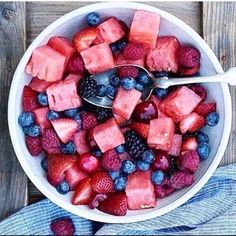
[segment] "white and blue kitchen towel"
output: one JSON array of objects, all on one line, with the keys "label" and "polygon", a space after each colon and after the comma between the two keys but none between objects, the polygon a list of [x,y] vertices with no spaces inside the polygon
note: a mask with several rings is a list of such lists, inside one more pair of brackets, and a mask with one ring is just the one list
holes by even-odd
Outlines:
[{"label": "white and blue kitchen towel", "polygon": [[42,201],[24,208],[15,214],[6,219],[0,223],[0,235],[49,235],[53,233],[50,230],[50,221],[59,217],[68,216],[72,219],[76,229],[76,235],[91,235],[95,234],[100,235],[187,235],[236,235],[236,163],[230,165],[218,168],[212,177],[204,187],[192,198],[188,202],[174,210],[162,216],[149,220],[141,222],[129,224],[103,224],[98,230],[95,223],[71,214],[60,208],[48,200]]}]

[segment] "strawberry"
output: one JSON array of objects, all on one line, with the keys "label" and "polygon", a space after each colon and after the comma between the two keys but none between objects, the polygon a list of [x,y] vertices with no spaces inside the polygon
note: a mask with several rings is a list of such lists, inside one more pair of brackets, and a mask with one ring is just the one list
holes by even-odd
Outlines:
[{"label": "strawberry", "polygon": [[200,97],[202,98],[202,102],[203,101],[205,100],[207,96],[207,92],[204,87],[203,87],[200,85],[193,85],[189,88],[192,90]]},{"label": "strawberry", "polygon": [[71,73],[79,73],[83,74],[85,72],[85,68],[84,63],[81,56],[80,55],[76,55],[74,56],[68,61],[67,68],[66,70]]},{"label": "strawberry", "polygon": [[103,168],[109,171],[118,171],[121,167],[121,161],[119,156],[115,150],[114,149],[110,149],[112,150],[106,151],[103,155],[102,160],[102,164]]},{"label": "strawberry", "polygon": [[182,189],[193,184],[194,180],[194,176],[192,174],[181,171],[176,171],[178,172],[173,173],[170,178],[170,182],[172,187],[175,189]]},{"label": "strawberry", "polygon": [[42,142],[42,148],[49,154],[56,153],[60,153],[60,141],[54,129],[45,129],[42,135],[42,139],[41,144]]},{"label": "strawberry", "polygon": [[31,155],[36,156],[37,156],[42,152],[41,139],[40,137],[34,137],[26,136],[25,139],[26,144],[27,148]]},{"label": "strawberry", "polygon": [[26,111],[31,111],[39,107],[39,105],[37,99],[37,92],[36,92],[29,87],[30,86],[25,86],[23,90],[23,110]]},{"label": "strawberry", "polygon": [[88,176],[87,178],[82,179],[78,184],[75,190],[72,200],[72,204],[77,205],[85,205],[89,204],[93,195],[93,191],[91,185],[91,180]]},{"label": "strawberry", "polygon": [[132,122],[130,125],[130,128],[137,132],[139,135],[145,139],[147,139],[148,138],[149,126],[148,124],[136,122]]},{"label": "strawberry", "polygon": [[139,43],[128,43],[125,47],[123,51],[123,54],[126,59],[136,60],[144,58],[144,56],[145,56],[147,52],[143,44]]},{"label": "strawberry", "polygon": [[138,69],[136,67],[132,66],[122,66],[124,67],[120,67],[118,70],[118,73],[120,78],[129,77],[136,78],[138,74]]},{"label": "strawberry", "polygon": [[62,142],[65,143],[69,141],[73,135],[78,129],[78,125],[77,121],[76,121],[72,119],[65,118],[61,118],[61,119],[52,120],[51,122],[57,134]]},{"label": "strawberry", "polygon": [[187,137],[183,142],[181,147],[181,151],[183,151],[196,150],[198,145],[198,143],[195,137]]},{"label": "strawberry", "polygon": [[96,126],[98,122],[97,119],[97,118],[93,113],[87,112],[85,112],[81,114],[81,117],[82,127],[85,131],[86,130],[90,129]]},{"label": "strawberry", "polygon": [[93,198],[92,199],[89,204],[89,208],[91,209],[95,209],[99,204],[99,203],[107,198],[107,194],[94,194]]},{"label": "strawberry", "polygon": [[182,134],[184,134],[188,131],[190,132],[194,132],[198,130],[204,126],[206,122],[205,121],[204,117],[201,116],[194,112],[193,112],[187,116],[180,122],[179,127]]},{"label": "strawberry", "polygon": [[95,173],[94,173],[91,178],[91,184],[93,191],[97,192],[98,193],[107,193],[112,192],[114,191],[113,182],[111,178],[107,172],[103,171],[99,171]]},{"label": "strawberry", "polygon": [[216,103],[214,102],[209,102],[207,103],[201,103],[196,107],[195,112],[202,116],[204,116],[204,117],[208,115],[209,113],[217,111],[216,110]]},{"label": "strawberry", "polygon": [[72,221],[69,217],[64,217],[62,218],[58,218],[51,221],[50,228],[54,235],[59,235],[57,236],[64,235],[74,235],[75,229],[74,225]]},{"label": "strawberry", "polygon": [[93,42],[96,38],[99,32],[99,30],[95,27],[88,27],[90,28],[86,28],[76,33],[73,38],[73,44],[77,51],[78,52],[82,51],[84,49],[89,48],[89,47]]},{"label": "strawberry", "polygon": [[190,76],[194,75],[199,71],[200,67],[200,64],[199,66],[192,68],[180,68],[179,70],[179,74],[185,76]]},{"label": "strawberry", "polygon": [[119,216],[123,216],[127,214],[127,197],[124,192],[117,192],[111,194],[103,201],[99,204],[97,208],[101,211],[112,215]]}]

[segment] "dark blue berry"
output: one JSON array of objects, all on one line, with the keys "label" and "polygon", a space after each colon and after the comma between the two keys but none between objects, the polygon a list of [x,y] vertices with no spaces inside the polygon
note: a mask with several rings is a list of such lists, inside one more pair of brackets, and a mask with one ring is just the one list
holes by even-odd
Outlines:
[{"label": "dark blue berry", "polygon": [[23,132],[27,135],[31,137],[37,137],[41,134],[41,130],[39,126],[37,125],[32,125],[24,127],[23,128]]},{"label": "dark blue berry", "polygon": [[70,108],[72,109],[68,109],[64,111],[64,115],[68,117],[73,118],[77,115],[78,111],[78,108]]},{"label": "dark blue berry", "polygon": [[125,152],[125,148],[124,145],[120,144],[122,145],[117,146],[115,149],[118,154],[121,154]]},{"label": "dark blue berry", "polygon": [[151,80],[150,76],[146,73],[146,72],[143,71],[139,72],[139,73],[136,79],[138,83],[145,85],[150,84]]},{"label": "dark blue berry", "polygon": [[129,174],[133,173],[136,169],[134,162],[130,160],[126,160],[122,162],[122,171],[127,174]]},{"label": "dark blue berry", "polygon": [[94,156],[98,157],[102,157],[102,153],[100,149],[95,149],[97,150],[93,150],[93,152],[92,152]]},{"label": "dark blue berry", "polygon": [[150,167],[150,163],[140,160],[138,160],[136,164],[137,164],[137,168],[142,171],[147,171]]},{"label": "dark blue berry", "polygon": [[41,166],[44,171],[47,172],[48,170],[48,158],[43,158],[41,162]]},{"label": "dark blue berry", "polygon": [[70,191],[70,187],[66,181],[62,181],[56,188],[59,193],[61,194],[65,194],[69,192]]},{"label": "dark blue berry", "polygon": [[120,49],[118,50],[123,50],[127,43],[127,40],[125,39],[121,39],[117,41],[117,47]]},{"label": "dark blue berry", "polygon": [[63,144],[65,143],[61,144],[61,149],[62,153],[67,154],[75,154],[76,150],[75,144],[71,141],[70,142]]},{"label": "dark blue berry", "polygon": [[214,112],[209,113],[206,117],[206,122],[209,126],[213,126],[217,125],[219,121],[219,117],[218,113]]},{"label": "dark blue berry", "polygon": [[208,158],[210,153],[210,149],[208,145],[208,143],[204,142],[200,142],[198,145],[197,150],[199,157],[203,160],[207,159]]},{"label": "dark blue berry", "polygon": [[100,97],[102,97],[106,96],[106,86],[103,84],[98,84],[96,88],[96,95]]},{"label": "dark blue berry", "polygon": [[117,75],[113,74],[110,78],[111,79],[109,79],[112,86],[117,87],[118,87],[120,83],[120,79]]},{"label": "dark blue berry", "polygon": [[133,79],[135,78],[129,77],[124,77],[126,78],[122,79],[120,83],[121,87],[125,89],[126,90],[131,90],[135,88],[136,84],[135,80]]},{"label": "dark blue berry", "polygon": [[113,86],[112,85],[108,85],[106,88],[106,92],[107,96],[108,96],[113,99],[116,95],[117,91],[117,89]]},{"label": "dark blue berry", "polygon": [[29,112],[22,112],[19,117],[18,120],[18,122],[21,127],[25,127],[30,125],[34,123],[34,117],[33,113]]},{"label": "dark blue berry", "polygon": [[157,185],[162,183],[162,182],[164,179],[164,173],[162,171],[158,170],[159,171],[152,172],[151,179],[151,180],[153,184],[157,184]]},{"label": "dark blue berry", "polygon": [[135,89],[141,92],[144,90],[144,86],[142,84],[138,83],[136,83]]},{"label": "dark blue berry", "polygon": [[87,25],[88,24],[90,26],[96,26],[100,24],[101,23],[101,19],[100,15],[94,12],[90,13],[86,16]]},{"label": "dark blue berry", "polygon": [[39,104],[43,106],[48,106],[48,98],[46,93],[39,93],[37,97],[38,99]]},{"label": "dark blue berry", "polygon": [[114,187],[116,191],[121,191],[125,189],[126,187],[127,181],[127,177],[122,176],[117,178],[116,178],[114,182]]},{"label": "dark blue berry", "polygon": [[154,161],[155,157],[155,155],[153,151],[151,150],[145,150],[147,151],[143,152],[142,156],[142,160],[146,162],[151,163]]},{"label": "dark blue berry", "polygon": [[159,88],[155,88],[154,91],[154,92],[158,98],[162,98],[166,97],[168,93],[168,89]]},{"label": "dark blue berry", "polygon": [[112,43],[109,45],[112,52],[113,53],[115,53],[119,51],[119,47],[118,47],[117,43]]},{"label": "dark blue berry", "polygon": [[109,171],[109,174],[112,179],[113,180],[114,180],[120,176],[120,172],[118,171]]},{"label": "dark blue berry", "polygon": [[157,72],[153,72],[154,77],[156,78],[165,77],[169,77],[169,76],[168,72],[164,71],[159,71],[161,72],[155,71]]},{"label": "dark blue berry", "polygon": [[59,113],[56,112],[52,110],[50,110],[47,114],[48,121],[49,120],[51,121],[57,119],[60,117]]},{"label": "dark blue berry", "polygon": [[81,118],[79,113],[77,113],[74,118],[74,120],[78,121],[76,122],[81,122]]},{"label": "dark blue berry", "polygon": [[207,134],[201,131],[200,130],[197,134],[197,141],[200,142],[204,142],[208,143],[209,142],[209,138]]}]

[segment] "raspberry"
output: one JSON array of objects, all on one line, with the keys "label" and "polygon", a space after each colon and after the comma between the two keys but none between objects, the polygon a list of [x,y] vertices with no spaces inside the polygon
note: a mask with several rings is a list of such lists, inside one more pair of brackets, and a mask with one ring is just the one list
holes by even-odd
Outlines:
[{"label": "raspberry", "polygon": [[115,150],[113,149],[111,150],[110,150],[104,153],[102,160],[102,165],[104,168],[105,169],[109,171],[118,171],[121,167],[121,161],[119,156]]},{"label": "raspberry", "polygon": [[202,116],[207,116],[209,113],[217,111],[216,110],[216,103],[214,102],[210,103],[200,103],[195,110],[195,112]]},{"label": "raspberry", "polygon": [[84,73],[85,69],[84,63],[81,56],[79,55],[77,55],[73,57],[69,60],[67,67],[67,71],[71,72],[72,73]]},{"label": "raspberry", "polygon": [[175,189],[182,189],[193,184],[194,180],[194,176],[192,174],[181,171],[176,171],[178,172],[173,173],[170,178],[170,182],[172,187]]},{"label": "raspberry", "polygon": [[154,185],[154,189],[156,197],[159,198],[163,198],[168,196],[172,194],[175,190],[171,185],[170,182],[169,178],[166,177],[163,182],[159,185]]},{"label": "raspberry", "polygon": [[90,129],[96,126],[97,124],[97,119],[95,115],[91,113],[87,112],[85,112],[81,114],[82,129],[83,128],[85,130]]},{"label": "raspberry", "polygon": [[26,136],[25,139],[26,144],[27,148],[31,155],[36,156],[38,156],[42,151],[41,141],[40,137],[34,137]]},{"label": "raspberry", "polygon": [[42,136],[42,147],[48,154],[55,153],[60,153],[60,141],[54,129],[45,129]]},{"label": "raspberry", "polygon": [[123,54],[126,59],[135,60],[142,59],[146,54],[146,50],[144,46],[142,45],[144,44],[136,43],[128,43],[125,47],[123,53]]},{"label": "raspberry", "polygon": [[124,67],[120,67],[118,73],[120,78],[130,77],[135,78],[137,77],[138,73],[138,69],[136,67],[132,66],[122,66]]},{"label": "raspberry", "polygon": [[75,228],[73,223],[71,219],[69,217],[67,218],[58,218],[51,221],[50,228],[54,235],[73,235],[75,231]]},{"label": "raspberry", "polygon": [[189,88],[192,90],[199,96],[202,98],[202,101],[206,99],[207,95],[207,93],[205,89],[205,88],[200,85],[193,85]]}]

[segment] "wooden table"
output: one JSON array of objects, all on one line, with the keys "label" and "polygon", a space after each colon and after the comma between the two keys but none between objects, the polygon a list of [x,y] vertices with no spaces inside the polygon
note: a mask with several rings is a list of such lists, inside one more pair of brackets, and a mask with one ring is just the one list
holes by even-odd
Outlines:
[{"label": "wooden table", "polygon": [[[7,120],[7,106],[8,94],[13,74],[19,60],[28,46],[41,31],[53,21],[69,11],[76,9],[90,3],[80,2],[68,2],[64,3],[60,2],[44,3],[34,2],[2,3],[0,5],[0,187],[0,220],[6,217],[26,205],[39,200],[44,197],[28,180],[18,162],[12,147],[8,131]],[[214,51],[219,59],[224,69],[229,67],[236,66],[236,45],[234,37],[236,33],[236,3],[230,2],[207,2],[203,3],[195,2],[150,2],[149,4],[169,12],[183,20],[199,33],[208,43]],[[233,123],[231,135],[227,149],[220,165],[228,164],[236,161],[235,145],[234,147],[236,132],[236,118],[235,114],[236,108],[236,88],[231,89],[233,104]]]}]

